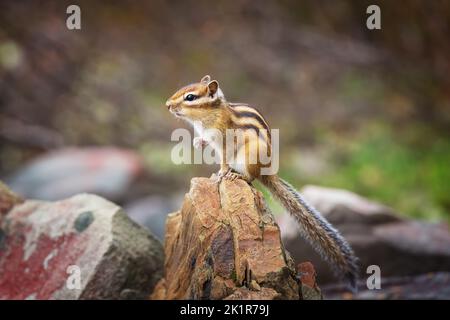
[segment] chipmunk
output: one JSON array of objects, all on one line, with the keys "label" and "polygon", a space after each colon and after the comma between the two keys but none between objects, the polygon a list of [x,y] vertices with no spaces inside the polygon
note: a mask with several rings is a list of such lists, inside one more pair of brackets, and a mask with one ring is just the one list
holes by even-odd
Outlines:
[{"label": "chipmunk", "polygon": [[[193,125],[195,131],[201,136],[195,138],[193,143],[196,148],[209,144],[218,152],[221,158],[221,167],[217,175],[219,179],[233,180],[240,178],[250,183],[255,179],[261,181],[281,203],[290,214],[297,220],[302,235],[332,268],[336,276],[345,279],[349,288],[355,293],[358,275],[358,261],[349,245],[339,232],[288,183],[275,174],[265,175],[261,174],[262,169],[268,165],[257,161],[249,162],[250,155],[263,151],[270,155],[272,149],[270,132],[268,124],[264,117],[254,108],[246,104],[230,103],[226,100],[218,82],[206,74],[198,83],[191,84],[180,89],[167,100],[166,105],[170,112],[178,118],[185,120]],[[221,143],[215,142],[215,137],[205,135],[205,129],[214,129],[225,137],[227,129],[241,129],[245,138],[238,143],[234,140],[230,142],[223,138]],[[232,154],[234,158],[228,158],[230,148],[233,148]]]}]

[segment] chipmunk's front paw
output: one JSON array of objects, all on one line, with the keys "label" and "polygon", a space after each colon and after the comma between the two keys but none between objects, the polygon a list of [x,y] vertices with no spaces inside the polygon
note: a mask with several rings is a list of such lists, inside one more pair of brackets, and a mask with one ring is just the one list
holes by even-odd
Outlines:
[{"label": "chipmunk's front paw", "polygon": [[216,182],[220,183],[226,174],[231,171],[231,168],[227,168],[225,169],[221,169],[215,174],[216,178]]},{"label": "chipmunk's front paw", "polygon": [[195,137],[193,140],[193,144],[194,148],[199,149],[208,145],[208,142],[204,140],[200,137]]}]

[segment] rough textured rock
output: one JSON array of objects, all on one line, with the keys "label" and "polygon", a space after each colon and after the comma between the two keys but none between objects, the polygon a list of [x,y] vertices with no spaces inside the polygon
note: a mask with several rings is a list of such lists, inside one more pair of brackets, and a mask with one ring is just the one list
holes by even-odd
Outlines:
[{"label": "rough textured rock", "polygon": [[151,297],[153,299],[299,299],[299,285],[293,262],[281,243],[280,231],[271,214],[266,207],[261,193],[252,188],[244,180],[224,181],[218,185],[213,179],[203,178],[193,178],[189,192],[186,196],[181,210],[169,215],[166,226],[165,251],[166,255],[165,268],[165,279],[161,280]]},{"label": "rough textured rock", "polygon": [[89,148],[65,148],[50,152],[38,157],[22,168],[15,174],[8,178],[7,182],[11,189],[26,198],[55,201],[62,199],[84,192],[94,193],[115,201],[119,200],[128,189],[132,182],[143,172],[143,162],[137,154],[130,150],[115,148],[106,148],[93,147]]},{"label": "rough textured rock", "polygon": [[[368,200],[348,191],[311,186],[307,186],[301,191],[307,200],[319,210],[344,236],[350,243],[361,261],[363,275],[368,265],[380,265],[382,277],[418,275],[429,272],[450,271],[450,234],[447,225],[412,221],[399,216],[390,208]],[[300,236],[295,223],[285,214],[279,221],[285,245],[296,261],[311,260],[318,273],[318,280],[321,284],[337,281],[332,275],[329,268],[305,242]]]},{"label": "rough textured rock", "polygon": [[323,299],[321,291],[316,282],[316,272],[314,267],[311,262],[305,262],[298,265],[298,272],[300,276],[301,287],[302,297],[305,300],[319,300]]},{"label": "rough textured rock", "polygon": [[233,293],[223,299],[226,300],[270,300],[279,299],[279,293],[273,289],[265,287],[261,288],[262,289],[258,291],[254,291],[244,287],[240,287],[242,288],[237,288]]},{"label": "rough textured rock", "polygon": [[1,222],[3,217],[13,206],[22,202],[24,201],[17,195],[10,190],[4,183],[0,181],[0,224]]},{"label": "rough textured rock", "polygon": [[[107,299],[146,298],[162,275],[163,261],[163,250],[161,245],[148,231],[131,221],[118,206],[98,196],[86,194],[81,194],[62,201],[54,202],[32,201],[28,200],[13,207],[0,223],[0,299]],[[76,284],[77,268],[80,272],[80,289],[69,285]]]},{"label": "rough textured rock", "polygon": [[390,208],[386,206],[366,199],[352,192],[346,190],[322,187],[309,185],[304,187],[301,191],[304,196],[321,212],[327,215],[327,218],[338,224],[353,223],[371,225],[395,222],[399,222],[403,220]]}]

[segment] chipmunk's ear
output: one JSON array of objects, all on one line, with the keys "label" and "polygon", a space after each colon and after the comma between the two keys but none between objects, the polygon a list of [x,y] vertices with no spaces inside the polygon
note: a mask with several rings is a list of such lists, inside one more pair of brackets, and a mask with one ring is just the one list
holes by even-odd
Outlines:
[{"label": "chipmunk's ear", "polygon": [[211,77],[209,75],[205,75],[200,81],[202,83],[208,84],[211,80]]},{"label": "chipmunk's ear", "polygon": [[209,92],[211,96],[215,94],[218,90],[219,89],[219,85],[218,81],[214,80],[213,80],[209,82],[208,85]]}]

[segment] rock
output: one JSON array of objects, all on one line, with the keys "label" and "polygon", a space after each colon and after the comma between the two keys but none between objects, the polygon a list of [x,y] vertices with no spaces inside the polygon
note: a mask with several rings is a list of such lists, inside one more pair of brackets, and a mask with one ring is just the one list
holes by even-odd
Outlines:
[{"label": "rock", "polygon": [[341,285],[331,285],[323,287],[322,290],[326,299],[352,299],[391,300],[395,299],[404,300],[430,299],[437,300],[450,300],[450,272],[440,272],[436,273],[428,273],[415,276],[397,277],[391,277],[383,278],[381,282],[381,289],[376,289],[370,290],[362,286],[356,295],[349,294]]},{"label": "rock", "polygon": [[185,197],[181,210],[169,215],[166,224],[165,253],[165,278],[161,280],[151,298],[158,299],[299,299],[299,286],[293,262],[280,240],[280,231],[265,203],[262,194],[242,180],[232,182],[223,180],[219,186],[213,178],[193,178],[189,192]]},{"label": "rock", "polygon": [[66,198],[82,192],[94,193],[115,201],[121,200],[122,196],[129,189],[131,184],[143,171],[143,162],[137,154],[130,150],[114,148],[90,147],[92,148],[66,148],[44,154],[22,168],[15,174],[8,178],[7,182],[11,189],[26,198],[54,201]]},{"label": "rock", "polygon": [[330,220],[337,224],[368,224],[372,225],[403,221],[394,211],[390,208],[381,204],[368,200],[352,192],[346,190],[322,187],[309,185],[304,187],[301,192],[310,203],[312,204]]},{"label": "rock", "polygon": [[322,300],[322,295],[321,291],[316,282],[316,272],[314,267],[311,262],[305,262],[298,265],[298,272],[300,276],[301,287],[302,297],[305,300]]},{"label": "rock", "polygon": [[13,206],[22,202],[24,201],[17,195],[10,190],[4,183],[0,181],[0,224],[1,222],[3,217]]},{"label": "rock", "polygon": [[98,196],[87,194],[82,194],[57,202],[48,202],[29,200],[14,206],[4,218],[0,225],[0,299],[138,299],[147,297],[163,273],[163,250],[161,244],[146,230],[130,220],[118,206]]},{"label": "rock", "polygon": [[157,283],[151,295],[150,294],[150,299],[157,300],[164,300],[166,297],[166,283],[164,277],[157,282]]},{"label": "rock", "polygon": [[149,229],[158,239],[163,240],[165,231],[165,225],[168,212],[173,212],[176,208],[176,203],[181,203],[176,196],[176,200],[168,197],[153,195],[137,199],[125,205],[124,210],[132,220]]},{"label": "rock", "polygon": [[[368,200],[348,191],[311,186],[307,186],[301,191],[309,202],[313,205],[336,227],[350,243],[361,262],[363,276],[368,265],[380,265],[382,277],[409,276],[431,272],[446,271],[450,270],[450,235],[448,226],[444,225],[413,221],[399,216],[391,209],[385,206]],[[279,221],[284,243],[296,261],[311,260],[318,273],[318,279],[321,284],[337,281],[332,274],[330,269],[322,260],[299,235],[295,221],[286,214]]]},{"label": "rock", "polygon": [[233,293],[223,299],[226,300],[271,300],[278,299],[280,298],[280,294],[278,293],[273,289],[265,287],[260,291],[253,291],[249,289],[244,287],[245,288],[237,288]]}]

